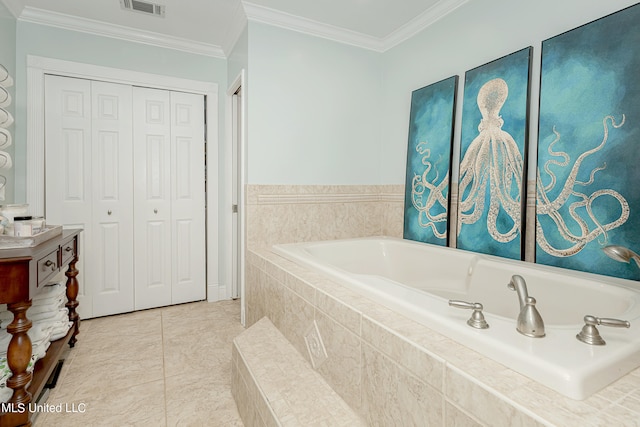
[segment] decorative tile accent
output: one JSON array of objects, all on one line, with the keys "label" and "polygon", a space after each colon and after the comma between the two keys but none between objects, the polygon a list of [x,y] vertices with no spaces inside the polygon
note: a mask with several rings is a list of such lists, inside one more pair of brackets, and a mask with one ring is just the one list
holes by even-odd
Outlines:
[{"label": "decorative tile accent", "polygon": [[316,321],[314,320],[311,326],[307,331],[304,336],[305,341],[312,365],[317,370],[328,358]]}]

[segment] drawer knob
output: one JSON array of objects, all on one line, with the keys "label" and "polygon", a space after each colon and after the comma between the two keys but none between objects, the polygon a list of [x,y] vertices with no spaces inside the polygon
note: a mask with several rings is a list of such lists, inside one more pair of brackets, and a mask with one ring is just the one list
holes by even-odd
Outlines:
[{"label": "drawer knob", "polygon": [[107,214],[110,215],[112,214],[112,211],[110,210],[108,210]]},{"label": "drawer knob", "polygon": [[66,253],[67,252],[69,252],[73,251],[73,248],[69,246],[65,248]]},{"label": "drawer knob", "polygon": [[45,267],[50,267],[51,271],[55,271],[56,269],[56,264],[50,260],[47,260],[44,264]]}]

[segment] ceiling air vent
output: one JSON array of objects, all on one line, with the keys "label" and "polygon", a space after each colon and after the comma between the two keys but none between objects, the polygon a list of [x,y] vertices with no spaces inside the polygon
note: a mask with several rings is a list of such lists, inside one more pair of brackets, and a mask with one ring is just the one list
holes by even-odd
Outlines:
[{"label": "ceiling air vent", "polygon": [[164,17],[165,13],[165,6],[152,3],[144,1],[134,0],[120,0],[121,7],[124,9],[147,14],[162,17]]}]

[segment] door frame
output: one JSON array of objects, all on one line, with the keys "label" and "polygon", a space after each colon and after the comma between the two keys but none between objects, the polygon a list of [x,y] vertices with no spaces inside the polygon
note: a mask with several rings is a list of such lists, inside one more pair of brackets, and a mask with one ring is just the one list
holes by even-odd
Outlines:
[{"label": "door frame", "polygon": [[[38,216],[45,215],[45,165],[44,158],[45,150],[44,117],[44,75],[48,74],[148,87],[167,90],[189,92],[205,96],[206,122],[205,127],[206,161],[207,167],[205,176],[206,182],[206,255],[207,259],[206,272],[207,278],[206,289],[208,302],[229,298],[220,285],[218,260],[219,246],[218,213],[218,184],[219,180],[218,143],[219,128],[218,99],[218,84],[214,83],[115,68],[56,59],[32,55],[27,55],[27,100],[26,201],[30,206],[31,213]],[[79,297],[85,296],[82,288]]]},{"label": "door frame", "polygon": [[[225,174],[225,182],[231,183],[225,189],[223,216],[223,221],[228,222],[229,227],[224,227],[224,245],[228,250],[223,252],[225,271],[224,283],[229,283],[229,296],[241,298],[241,323],[245,326],[245,255],[246,237],[245,233],[246,223],[245,196],[246,174],[247,109],[247,95],[246,72],[243,68],[228,88],[226,94],[226,127],[224,165],[232,165],[234,157],[237,158],[236,185],[233,189],[233,168],[229,167]],[[238,232],[234,234],[232,229],[233,217],[232,207],[234,196],[237,202],[238,215],[237,220]],[[234,108],[233,96],[241,89],[240,108],[240,117],[235,116],[237,112]],[[234,116],[236,120],[240,120],[241,126],[241,134],[234,147]],[[238,294],[234,295],[233,282],[233,271],[236,267],[238,269],[237,282]],[[233,265],[233,258],[234,238],[237,251],[237,266]],[[234,156],[234,148],[237,150]]]}]

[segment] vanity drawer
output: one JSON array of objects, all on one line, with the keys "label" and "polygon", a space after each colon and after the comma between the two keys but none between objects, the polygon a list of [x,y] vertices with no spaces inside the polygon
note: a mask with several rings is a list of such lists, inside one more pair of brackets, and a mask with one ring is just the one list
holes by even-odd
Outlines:
[{"label": "vanity drawer", "polygon": [[44,257],[38,260],[37,265],[37,281],[38,287],[47,283],[47,281],[55,276],[59,269],[58,260],[58,250],[56,249]]},{"label": "vanity drawer", "polygon": [[61,266],[66,266],[76,255],[76,240],[72,239],[61,246]]}]

